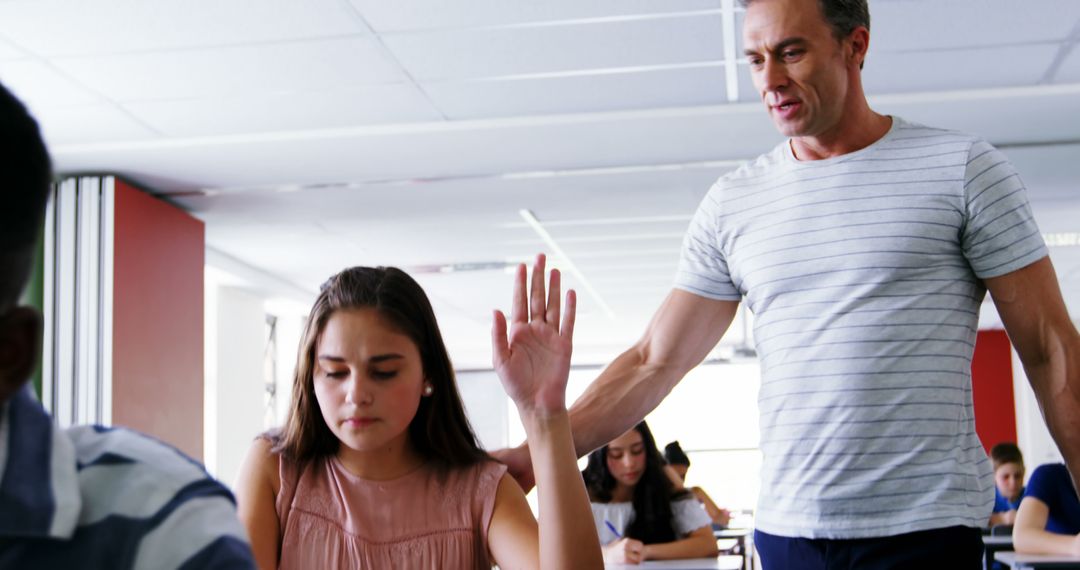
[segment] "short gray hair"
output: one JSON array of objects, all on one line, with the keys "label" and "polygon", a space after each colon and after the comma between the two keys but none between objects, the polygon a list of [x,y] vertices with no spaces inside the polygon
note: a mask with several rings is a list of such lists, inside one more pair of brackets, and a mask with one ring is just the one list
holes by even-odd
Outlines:
[{"label": "short gray hair", "polygon": [[[859,26],[870,28],[870,18],[867,0],[817,0],[822,14],[833,31],[834,36],[838,39],[845,38]],[[757,0],[739,0],[740,4],[744,9]]]}]

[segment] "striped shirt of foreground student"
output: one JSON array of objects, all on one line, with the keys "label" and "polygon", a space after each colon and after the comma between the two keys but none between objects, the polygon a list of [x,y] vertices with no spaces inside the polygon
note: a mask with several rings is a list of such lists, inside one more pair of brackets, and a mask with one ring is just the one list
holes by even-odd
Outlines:
[{"label": "striped shirt of foreground student", "polygon": [[175,449],[132,431],[92,426],[59,429],[35,399],[27,382],[37,364],[42,335],[41,316],[34,308],[16,306],[19,295],[28,278],[51,182],[51,163],[37,125],[19,102],[0,84],[0,180],[0,354],[0,569],[49,568],[111,569],[190,568],[247,569],[254,563],[228,489],[208,476],[201,466]]},{"label": "striped shirt of foreground student", "polygon": [[241,517],[249,531],[260,568],[456,568],[546,568],[583,569],[603,567],[597,536],[591,525],[586,490],[577,470],[565,401],[576,300],[571,290],[562,311],[558,270],[551,273],[550,296],[545,297],[544,257],[539,255],[533,269],[531,293],[527,298],[525,266],[518,266],[508,335],[506,318],[497,311],[493,328],[494,369],[520,412],[536,467],[541,515],[538,526],[518,484],[480,448],[466,418],[449,359],[430,304],[419,284],[396,268],[354,267],[332,277],[323,287],[312,310],[301,343],[290,413],[284,429],[255,442],[241,471],[237,489]]},{"label": "striped shirt of foreground student", "polygon": [[[703,200],[686,234],[675,287],[653,318],[641,340],[607,367],[570,410],[578,454],[594,449],[640,420],[706,355],[727,330],[742,299],[755,314],[755,339],[763,373],[759,401],[763,461],[754,540],[766,568],[830,568],[847,556],[863,567],[912,564],[957,568],[981,568],[981,528],[989,518],[994,497],[991,465],[974,432],[970,369],[980,304],[989,290],[1039,400],[1050,429],[1074,475],[1080,474],[1080,339],[1068,317],[1046,249],[1030,211],[1021,179],[1000,152],[976,136],[929,127],[872,111],[861,87],[861,70],[871,40],[866,0],[755,0],[746,3],[743,36],[750,72],[771,120],[788,141],[719,179]],[[521,448],[498,454],[519,475],[528,472],[527,452]]]},{"label": "striped shirt of foreground student", "polygon": [[201,465],[171,447],[130,430],[88,425],[59,430],[26,388],[0,407],[0,467],[3,471],[0,492],[0,568],[94,568],[125,569],[190,568],[248,569],[255,565],[229,489],[207,475]]}]

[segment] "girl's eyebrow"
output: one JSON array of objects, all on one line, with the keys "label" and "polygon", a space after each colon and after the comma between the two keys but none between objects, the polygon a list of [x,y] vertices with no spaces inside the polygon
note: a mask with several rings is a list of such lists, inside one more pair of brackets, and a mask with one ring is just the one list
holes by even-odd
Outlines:
[{"label": "girl's eyebrow", "polygon": [[[377,363],[405,358],[403,355],[395,353],[389,353],[387,354],[377,355],[370,358],[368,362]],[[324,354],[318,356],[318,360],[323,361],[323,360],[338,363],[345,363],[346,359],[340,356]]]}]

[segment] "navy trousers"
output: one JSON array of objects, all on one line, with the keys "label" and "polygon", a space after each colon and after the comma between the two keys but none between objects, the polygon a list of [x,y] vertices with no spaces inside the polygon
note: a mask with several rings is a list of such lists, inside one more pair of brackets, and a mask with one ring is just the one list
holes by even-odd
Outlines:
[{"label": "navy trousers", "polygon": [[861,539],[816,539],[783,537],[755,531],[754,542],[765,570],[889,570],[945,568],[959,570],[978,570],[982,568],[984,547],[980,528],[956,526],[885,537]]}]

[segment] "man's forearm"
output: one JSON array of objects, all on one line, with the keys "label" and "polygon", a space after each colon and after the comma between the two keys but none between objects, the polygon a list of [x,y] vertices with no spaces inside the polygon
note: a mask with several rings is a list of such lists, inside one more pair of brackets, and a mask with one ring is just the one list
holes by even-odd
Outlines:
[{"label": "man's forearm", "polygon": [[1024,360],[1024,367],[1041,409],[1048,428],[1063,457],[1072,477],[1075,488],[1080,489],[1080,336],[1072,331],[1068,336],[1050,345],[1050,349],[1036,361]]},{"label": "man's forearm", "polygon": [[685,373],[681,368],[668,364],[654,364],[647,362],[647,358],[638,346],[625,352],[613,361],[586,390],[570,408],[570,416],[576,452],[580,458],[629,430],[658,405]]}]

